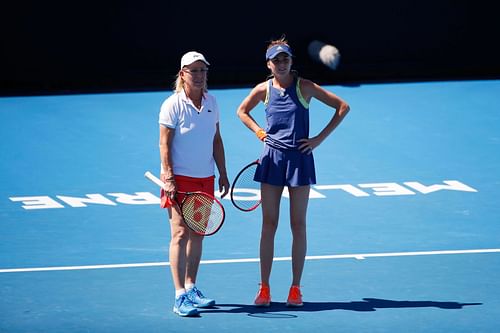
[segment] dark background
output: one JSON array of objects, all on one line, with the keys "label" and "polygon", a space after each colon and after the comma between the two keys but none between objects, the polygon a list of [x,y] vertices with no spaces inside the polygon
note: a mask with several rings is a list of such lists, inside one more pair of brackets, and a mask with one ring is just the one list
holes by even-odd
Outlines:
[{"label": "dark background", "polygon": [[[171,1],[21,1],[2,3],[0,14],[0,95],[150,90],[170,89],[182,55],[186,51],[197,50],[205,54],[211,65],[209,83],[211,88],[253,85],[265,79],[267,72],[264,56],[268,41],[285,33],[295,53],[294,67],[304,76],[322,84],[346,84],[364,82],[500,78],[500,60],[498,7],[495,2],[467,1],[326,1],[308,0],[295,5],[288,1],[197,2]],[[334,71],[313,61],[307,53],[307,46],[314,38],[335,45],[342,54],[340,66]]]}]

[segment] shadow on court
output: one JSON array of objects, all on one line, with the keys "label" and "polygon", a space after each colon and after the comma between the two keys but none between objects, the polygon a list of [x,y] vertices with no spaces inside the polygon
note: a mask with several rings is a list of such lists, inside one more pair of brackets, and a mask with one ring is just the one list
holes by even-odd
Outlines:
[{"label": "shadow on court", "polygon": [[483,303],[462,303],[449,301],[445,302],[437,301],[400,301],[371,298],[363,298],[363,301],[343,302],[304,302],[304,307],[287,307],[284,302],[272,302],[271,307],[257,307],[253,305],[243,304],[219,304],[210,309],[200,311],[201,314],[206,313],[245,313],[250,316],[259,317],[269,317],[284,318],[297,317],[291,314],[282,312],[313,312],[337,310],[344,310],[362,312],[376,311],[378,309],[393,308],[420,308],[431,307],[443,309],[461,309],[466,306],[479,305]]}]

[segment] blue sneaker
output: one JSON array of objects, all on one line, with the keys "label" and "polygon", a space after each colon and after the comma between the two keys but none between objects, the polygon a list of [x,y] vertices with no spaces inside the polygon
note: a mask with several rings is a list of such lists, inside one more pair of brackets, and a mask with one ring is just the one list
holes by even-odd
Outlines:
[{"label": "blue sneaker", "polygon": [[186,293],[182,295],[175,299],[174,307],[173,308],[173,312],[179,315],[184,317],[189,316],[194,316],[198,315],[198,311],[194,306],[194,305],[189,298]]},{"label": "blue sneaker", "polygon": [[188,299],[193,303],[194,307],[199,308],[204,308],[211,307],[215,305],[215,300],[211,299],[208,298],[203,295],[200,290],[195,287],[194,287],[186,293]]}]

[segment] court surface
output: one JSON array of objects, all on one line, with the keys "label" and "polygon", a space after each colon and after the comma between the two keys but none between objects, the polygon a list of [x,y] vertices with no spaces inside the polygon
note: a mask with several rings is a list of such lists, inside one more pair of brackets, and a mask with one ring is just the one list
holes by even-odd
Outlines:
[{"label": "court surface", "polygon": [[[251,306],[259,283],[258,249],[261,211],[246,213],[238,211],[224,198],[227,220],[219,233],[206,239],[197,285],[207,296],[216,298],[218,306],[203,311],[198,318],[181,318],[172,313],[173,289],[168,263],[169,228],[166,213],[159,208],[158,189],[142,176],[147,169],[158,173],[159,163],[157,118],[160,104],[171,92],[155,92],[0,98],[0,333],[27,332],[275,332],[497,332],[500,309],[500,111],[500,80],[326,86],[349,102],[352,110],[338,129],[315,152],[318,183],[312,189],[308,213],[308,254],[302,284],[305,306],[294,310],[284,307],[291,278],[288,199],[284,196],[271,283],[273,305],[263,310]],[[242,166],[257,158],[263,146],[236,117],[236,108],[251,88],[236,89],[210,90],[217,97],[221,111],[221,130],[225,144],[228,171],[231,180]],[[314,100],[311,106],[311,133],[317,133],[329,120],[333,112]],[[263,124],[263,109],[260,105],[252,114]]]}]

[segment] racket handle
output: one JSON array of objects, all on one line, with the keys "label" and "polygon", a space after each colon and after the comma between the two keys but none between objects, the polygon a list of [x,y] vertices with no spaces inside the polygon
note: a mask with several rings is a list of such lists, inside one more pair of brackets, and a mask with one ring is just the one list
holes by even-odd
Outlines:
[{"label": "racket handle", "polygon": [[158,178],[149,171],[146,171],[144,175],[147,178],[151,181],[159,186],[159,187],[164,188],[165,184]]}]

